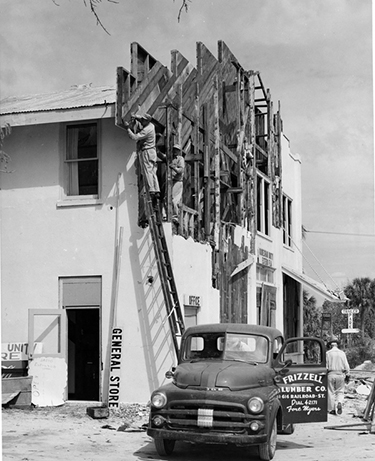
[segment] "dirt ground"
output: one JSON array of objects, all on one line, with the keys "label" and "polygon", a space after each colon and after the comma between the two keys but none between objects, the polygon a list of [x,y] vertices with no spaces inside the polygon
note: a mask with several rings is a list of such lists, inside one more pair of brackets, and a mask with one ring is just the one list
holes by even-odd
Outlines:
[{"label": "dirt ground", "polygon": [[[148,414],[148,407],[144,405],[125,405],[119,410],[110,412],[109,419],[92,419],[85,410],[93,403],[67,403],[60,407],[27,409],[2,408],[2,461],[63,461],[78,460],[87,461],[131,461],[158,460],[163,459],[157,453],[151,438],[145,432]],[[330,461],[375,460],[375,434],[370,433],[370,425],[365,423],[361,417],[366,406],[366,396],[356,394],[355,390],[348,388],[342,416],[328,415],[327,423],[316,423],[297,426],[293,435],[278,435],[277,451],[274,460],[279,461],[301,460],[306,461]],[[226,446],[178,443],[174,453],[168,459],[186,461],[229,461],[257,459],[257,450]]]}]

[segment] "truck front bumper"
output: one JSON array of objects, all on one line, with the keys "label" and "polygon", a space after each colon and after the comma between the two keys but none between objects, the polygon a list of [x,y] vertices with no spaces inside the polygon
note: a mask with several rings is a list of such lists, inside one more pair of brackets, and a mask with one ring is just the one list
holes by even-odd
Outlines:
[{"label": "truck front bumper", "polygon": [[231,444],[240,445],[258,445],[267,441],[267,435],[265,434],[254,435],[242,434],[235,434],[215,432],[183,431],[185,430],[154,429],[149,427],[147,431],[148,435],[155,439],[157,438],[164,439],[184,441],[190,442],[203,443]]}]

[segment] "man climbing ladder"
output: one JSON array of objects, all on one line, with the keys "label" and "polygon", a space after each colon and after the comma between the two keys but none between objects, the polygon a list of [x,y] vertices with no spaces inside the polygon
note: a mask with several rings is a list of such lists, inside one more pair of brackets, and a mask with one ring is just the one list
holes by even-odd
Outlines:
[{"label": "man climbing ladder", "polygon": [[153,202],[153,206],[157,206],[157,202],[160,197],[160,189],[157,174],[157,156],[155,144],[156,137],[155,128],[153,124],[151,115],[147,114],[132,117],[133,122],[132,127],[128,122],[124,122],[129,137],[137,142],[137,150],[139,154],[139,162],[142,162],[144,174],[148,185],[149,192]]},{"label": "man climbing ladder", "polygon": [[144,183],[145,189],[145,206],[146,216],[148,221],[153,242],[158,270],[160,277],[163,294],[166,306],[167,316],[170,327],[173,343],[177,358],[179,354],[179,345],[177,337],[182,335],[184,331],[184,321],[173,273],[168,247],[164,232],[161,209],[158,203],[160,192],[158,180],[156,175],[157,167],[156,160],[157,156],[155,146],[156,135],[154,126],[151,122],[151,117],[148,113],[144,115],[132,118],[133,123],[131,128],[129,122],[124,122],[129,137],[137,142],[137,150],[139,153],[139,163],[141,173],[145,179]]}]

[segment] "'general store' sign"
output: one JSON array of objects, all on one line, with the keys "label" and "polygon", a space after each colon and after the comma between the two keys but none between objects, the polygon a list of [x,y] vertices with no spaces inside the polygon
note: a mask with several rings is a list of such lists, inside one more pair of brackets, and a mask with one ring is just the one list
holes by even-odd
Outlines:
[{"label": "'general store' sign", "polygon": [[112,329],[111,339],[110,362],[110,375],[109,379],[108,400],[108,407],[119,407],[120,399],[121,366],[122,353],[123,339],[123,332],[122,328],[116,327]]}]

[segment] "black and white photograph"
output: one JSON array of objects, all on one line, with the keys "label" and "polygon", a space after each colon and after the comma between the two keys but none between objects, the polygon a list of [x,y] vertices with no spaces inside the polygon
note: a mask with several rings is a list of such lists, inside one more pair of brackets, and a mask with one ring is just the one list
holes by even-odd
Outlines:
[{"label": "black and white photograph", "polygon": [[373,460],[375,451],[375,206],[373,0],[0,0],[0,250],[2,438],[2,461],[141,461],[150,460],[212,461],[275,460],[336,461]]}]

